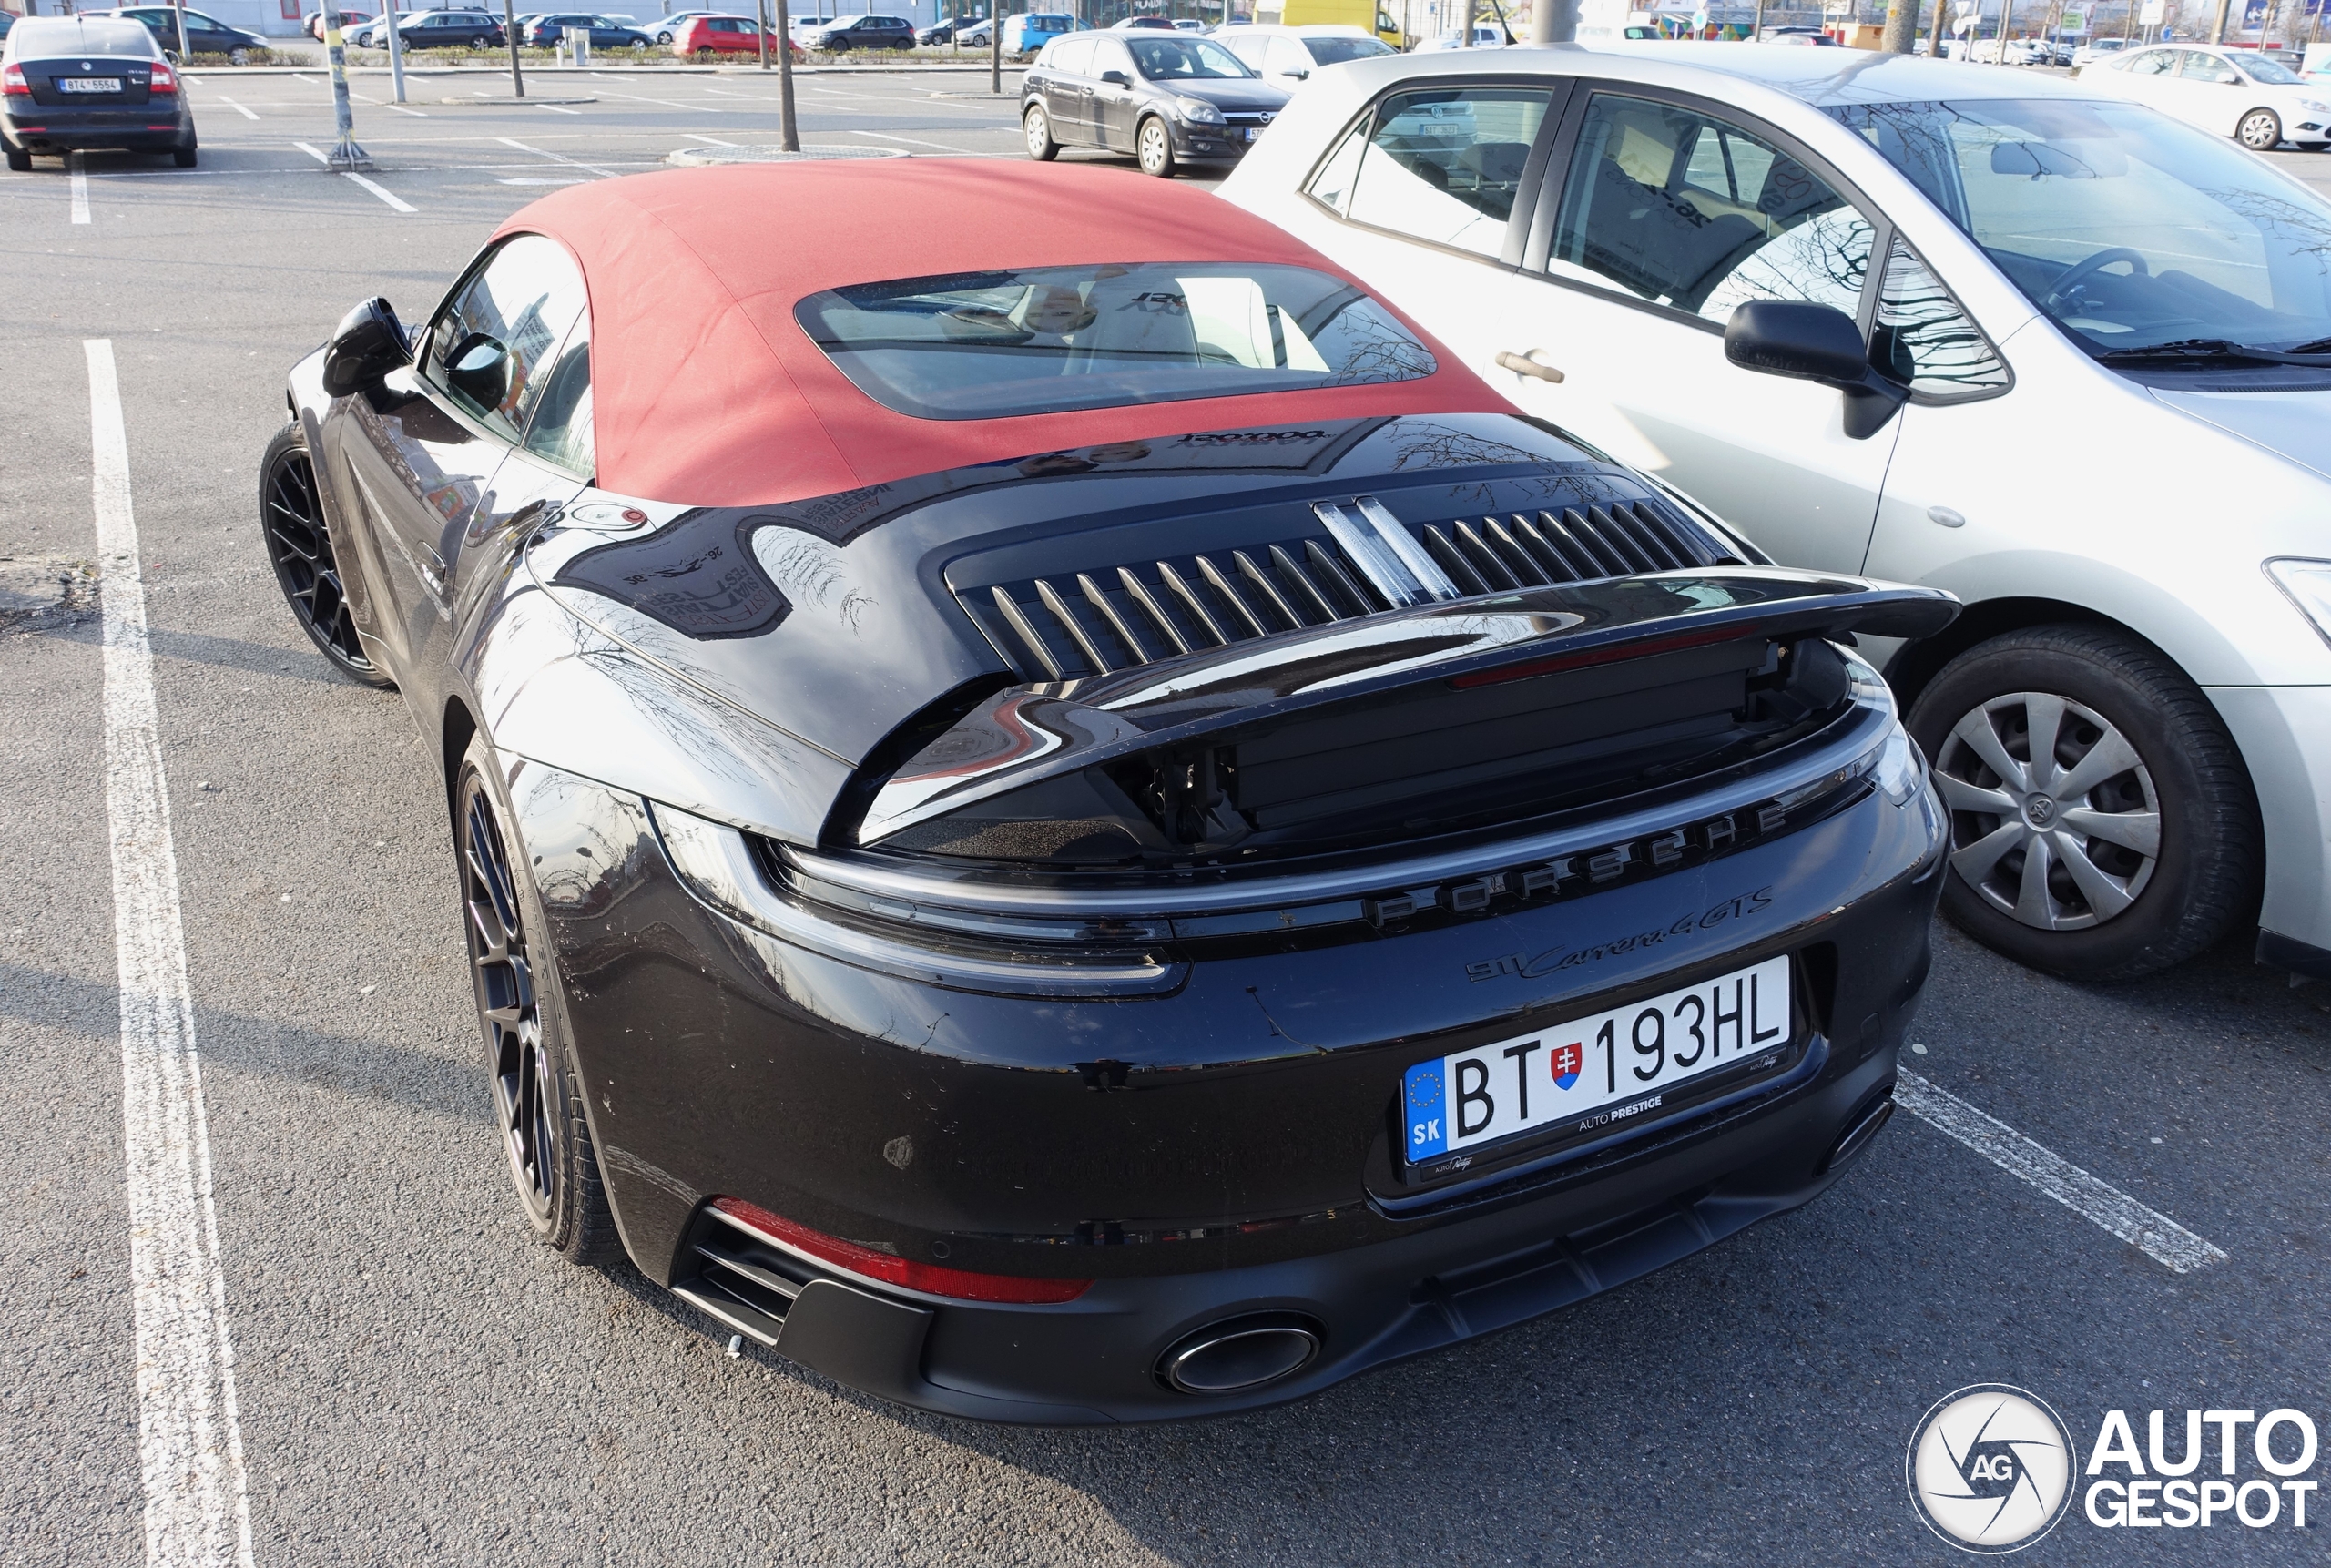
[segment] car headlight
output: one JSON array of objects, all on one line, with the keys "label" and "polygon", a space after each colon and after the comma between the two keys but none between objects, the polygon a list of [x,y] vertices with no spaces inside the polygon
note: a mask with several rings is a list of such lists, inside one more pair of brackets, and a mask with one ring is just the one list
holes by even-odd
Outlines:
[{"label": "car headlight", "polygon": [[2263,563],[2265,572],[2327,643],[2331,643],[2331,561],[2298,558],[2276,558]]},{"label": "car headlight", "polygon": [[2299,107],[2305,110],[2316,113],[2331,113],[2331,104],[2309,98],[2298,100]]},{"label": "car headlight", "polygon": [[1200,98],[1184,97],[1175,99],[1176,110],[1188,123],[1220,126],[1227,123],[1221,111],[1212,103]]}]

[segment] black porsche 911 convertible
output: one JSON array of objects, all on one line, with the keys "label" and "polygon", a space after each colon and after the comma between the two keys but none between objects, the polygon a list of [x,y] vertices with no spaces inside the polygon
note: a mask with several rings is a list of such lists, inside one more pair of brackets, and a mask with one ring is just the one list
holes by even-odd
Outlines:
[{"label": "black porsche 911 convertible", "polygon": [[1824,1191],[1890,1114],[1896,1051],[1924,981],[1946,830],[1921,760],[1851,634],[1927,635],[1956,612],[1934,592],[1776,569],[1687,499],[1511,408],[1331,262],[1227,204],[1111,172],[902,161],[673,171],[568,188],[514,216],[414,332],[374,299],[296,368],[260,496],[270,560],[303,627],[350,676],[398,687],[442,765],[494,1110],[524,1207],[542,1238],[578,1261],[628,1257],[724,1325],[860,1390],[953,1415],[1049,1425],[1167,1418],[1260,1406],[1609,1290]]}]

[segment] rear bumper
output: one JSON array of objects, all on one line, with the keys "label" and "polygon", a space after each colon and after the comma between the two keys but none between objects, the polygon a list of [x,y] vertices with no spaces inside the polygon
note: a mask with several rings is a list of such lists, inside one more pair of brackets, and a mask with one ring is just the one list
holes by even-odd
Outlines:
[{"label": "rear bumper", "polygon": [[194,135],[190,116],[161,130],[148,127],[164,124],[162,117],[134,125],[77,123],[74,118],[27,115],[0,119],[0,135],[12,146],[36,152],[61,152],[70,150],[119,149],[136,151],[168,151],[191,144]]},{"label": "rear bumper", "polygon": [[[1464,1223],[1428,1228],[1355,1249],[1244,1268],[1102,1281],[1067,1305],[1015,1308],[919,1298],[834,1277],[813,1278],[777,1326],[753,1320],[699,1278],[682,1275],[677,1291],[731,1327],[756,1333],[790,1359],[867,1392],[937,1413],[1005,1423],[1065,1426],[1217,1416],[1300,1399],[1361,1372],[1505,1329],[1624,1285],[1721,1242],[1757,1221],[1807,1204],[1834,1184],[1859,1148],[1832,1162],[1838,1142],[1888,1102],[1908,1005],[1888,1019],[1869,1055],[1811,1092],[1699,1138],[1691,1148]],[[1194,1397],[1167,1388],[1157,1370],[1167,1350],[1211,1327],[1255,1319],[1308,1322],[1320,1336],[1321,1352],[1297,1375],[1244,1393]]]},{"label": "rear bumper", "polygon": [[[1626,1282],[1815,1196],[1838,1175],[1832,1151],[1883,1100],[1929,966],[1928,931],[1947,840],[1930,789],[1898,806],[1873,791],[1810,827],[1696,866],[1543,908],[1327,942],[1285,939],[1186,962],[1186,976],[1159,994],[1097,1000],[986,994],[858,967],[713,912],[678,884],[636,799],[514,758],[507,775],[555,955],[559,1004],[582,1071],[604,1176],[628,1249],[640,1268],[808,1365],[899,1402],[982,1420],[1064,1425],[1209,1415],[1296,1399],[1359,1371],[1504,1327]],[[1766,1084],[1553,1158],[1483,1166],[1439,1186],[1406,1187],[1389,1154],[1402,1072],[1414,1062],[1786,954],[1800,978],[1802,1062]],[[756,1318],[720,1294],[697,1250],[715,1196],[733,1196],[858,1246],[982,1273],[1095,1281],[1080,1298],[1058,1306],[995,1306],[912,1295],[789,1257],[791,1307]],[[1317,1327],[1320,1354],[1299,1372],[1259,1389],[1204,1399],[1170,1390],[1155,1373],[1162,1354],[1197,1329],[1257,1313],[1291,1314]]]}]

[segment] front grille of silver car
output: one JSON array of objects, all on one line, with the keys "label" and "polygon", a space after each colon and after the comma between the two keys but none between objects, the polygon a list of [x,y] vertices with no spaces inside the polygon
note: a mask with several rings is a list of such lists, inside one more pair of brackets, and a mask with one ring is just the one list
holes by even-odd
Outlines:
[{"label": "front grille of silver car", "polygon": [[1024,679],[1056,680],[1100,674],[1413,604],[1667,570],[1742,564],[1724,542],[1655,500],[1613,501],[1554,510],[1404,525],[1371,497],[1315,506],[1326,533],[1169,558],[1101,564],[1003,583],[955,586],[957,600]]}]

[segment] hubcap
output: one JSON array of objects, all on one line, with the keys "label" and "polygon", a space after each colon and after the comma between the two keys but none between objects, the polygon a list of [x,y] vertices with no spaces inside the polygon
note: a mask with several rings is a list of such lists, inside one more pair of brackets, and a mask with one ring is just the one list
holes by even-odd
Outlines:
[{"label": "hubcap", "polygon": [[557,1181],[557,1099],[542,1031],[515,888],[498,823],[481,783],[473,776],[467,780],[463,804],[464,889],[475,995],[489,1059],[493,1063],[495,1110],[513,1177],[535,1225],[548,1226]]},{"label": "hubcap", "polygon": [[1166,143],[1162,128],[1154,121],[1145,129],[1142,138],[1142,161],[1152,168],[1162,167],[1166,158]]},{"label": "hubcap", "polygon": [[1990,904],[2036,930],[2068,931],[2094,927],[2124,912],[2143,891],[2157,865],[2161,838],[2159,802],[2149,770],[2133,747],[2115,727],[2082,704],[2050,693],[2022,692],[1999,696],[1963,716],[1945,740],[1934,769],[1938,787],[1954,819],[1954,871]]},{"label": "hubcap", "polygon": [[1023,128],[1026,140],[1030,148],[1034,150],[1041,150],[1048,138],[1048,127],[1041,110],[1033,111],[1027,117]]},{"label": "hubcap", "polygon": [[363,654],[346,600],[310,460],[304,450],[294,449],[282,456],[268,477],[263,503],[265,539],[269,555],[296,616],[349,667],[369,672],[372,667]]}]

